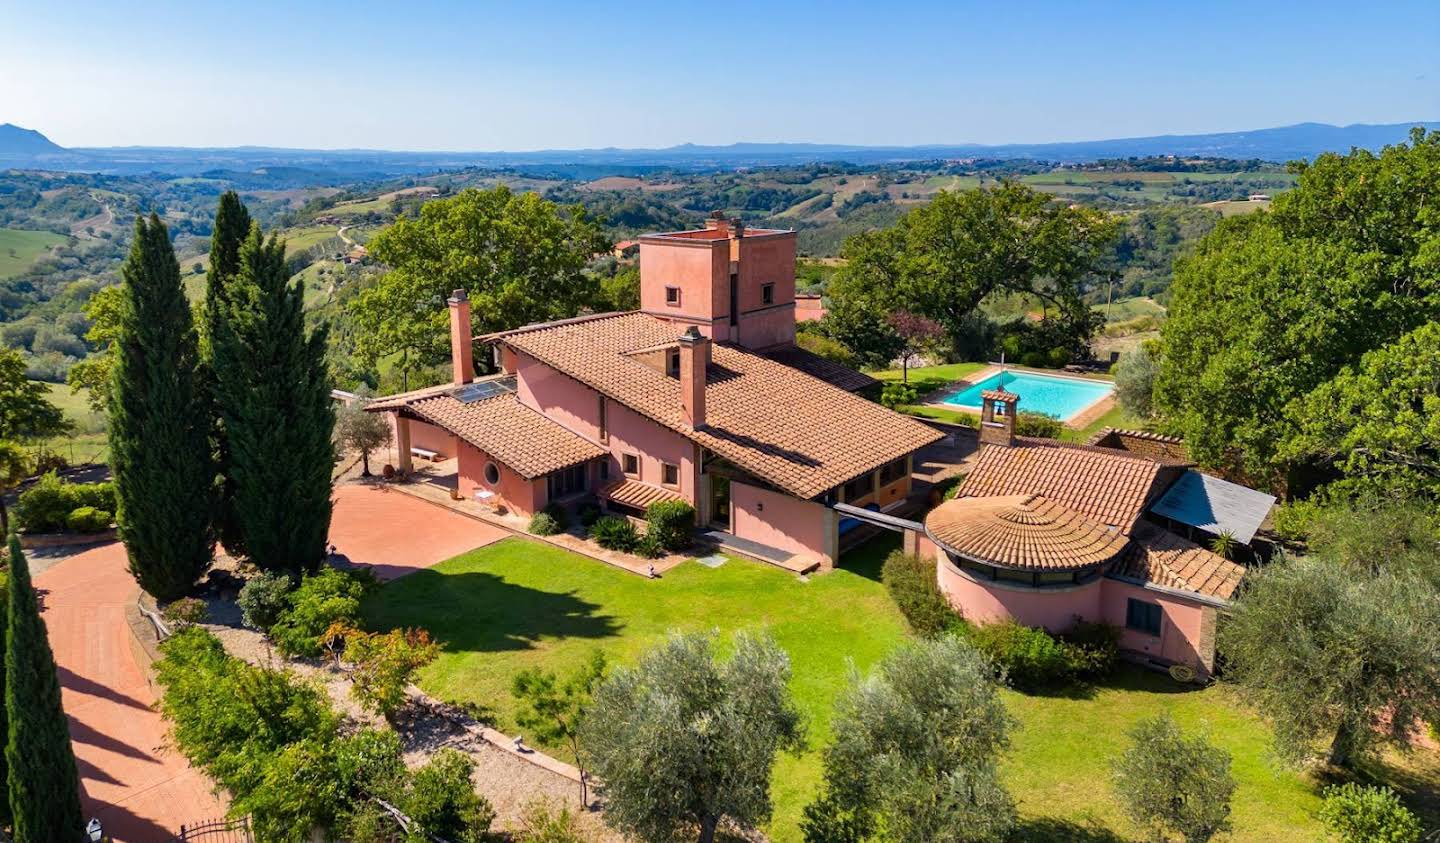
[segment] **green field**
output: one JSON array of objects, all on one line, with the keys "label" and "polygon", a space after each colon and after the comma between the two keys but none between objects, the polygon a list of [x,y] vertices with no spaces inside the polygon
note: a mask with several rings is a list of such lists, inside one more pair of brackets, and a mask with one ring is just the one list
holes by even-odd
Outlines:
[{"label": "green field", "polygon": [[1142,316],[1154,316],[1163,318],[1167,312],[1166,308],[1149,297],[1140,296],[1116,299],[1108,305],[1102,304],[1095,305],[1093,309],[1105,315],[1108,323],[1124,322]]},{"label": "green field", "polygon": [[0,278],[14,277],[21,274],[46,252],[53,247],[64,244],[67,240],[66,236],[47,231],[37,231],[17,229],[0,229]]},{"label": "green field", "polygon": [[72,464],[78,464],[94,462],[103,463],[108,460],[108,445],[105,418],[92,411],[88,402],[88,391],[73,392],[68,385],[47,383],[48,400],[61,409],[74,426],[73,433],[55,437],[40,443],[32,451],[43,449],[59,454]]},{"label": "green field", "polygon": [[284,230],[280,232],[281,238],[285,240],[287,256],[293,256],[327,240],[337,237],[336,228],[332,226],[311,226]]},{"label": "green field", "polygon": [[[421,673],[420,686],[441,699],[473,702],[492,711],[497,727],[513,731],[515,707],[508,686],[516,672],[534,666],[565,672],[577,668],[597,646],[614,661],[631,662],[670,630],[767,629],[793,659],[792,692],[808,718],[809,748],[799,756],[782,755],[774,774],[775,817],[768,832],[780,843],[799,841],[798,822],[805,804],[814,797],[821,773],[819,751],[828,740],[831,709],[853,666],[864,673],[906,637],[904,624],[877,578],[879,563],[897,541],[880,538],[846,557],[837,571],[803,580],[777,568],[733,559],[715,570],[689,561],[654,582],[540,542],[513,537],[393,582],[367,601],[365,612],[368,627],[423,626],[445,647],[441,659]],[[1267,728],[1223,687],[1185,689],[1165,677],[1126,667],[1101,689],[1069,696],[1032,696],[1006,691],[1005,702],[1018,724],[1003,770],[1025,821],[1023,840],[1110,840],[1137,833],[1122,816],[1107,784],[1109,760],[1125,746],[1125,728],[1138,719],[1168,710],[1189,730],[1202,730],[1233,754],[1239,788],[1235,801],[1236,841],[1313,839],[1319,830],[1311,815],[1319,802],[1309,781],[1272,763]]]},{"label": "green field", "polygon": [[394,200],[393,195],[388,194],[372,199],[340,204],[324,211],[323,213],[336,216],[344,216],[366,214],[372,212],[385,212],[390,208]]}]

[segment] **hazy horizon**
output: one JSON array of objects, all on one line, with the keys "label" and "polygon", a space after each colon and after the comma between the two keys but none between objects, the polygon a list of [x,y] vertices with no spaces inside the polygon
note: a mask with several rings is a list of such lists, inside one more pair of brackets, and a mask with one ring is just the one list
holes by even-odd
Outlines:
[{"label": "hazy horizon", "polygon": [[645,4],[618,11],[593,3],[534,4],[521,8],[422,0],[400,7],[363,0],[342,9],[260,0],[241,9],[162,2],[124,8],[91,0],[42,6],[0,0],[8,25],[0,34],[0,78],[13,80],[0,107],[0,121],[32,128],[64,147],[152,146],[491,152],[775,143],[881,146],[1028,144],[1253,130],[1309,122],[1339,125],[1409,122],[1440,114],[1440,4],[1411,0],[1367,7],[1363,16],[1335,0],[1311,4],[1301,11],[1234,2],[1215,4],[1196,17],[1191,8],[1045,2],[994,10],[971,4],[927,2],[877,10],[872,4],[838,3],[807,7],[736,3],[715,7]]}]

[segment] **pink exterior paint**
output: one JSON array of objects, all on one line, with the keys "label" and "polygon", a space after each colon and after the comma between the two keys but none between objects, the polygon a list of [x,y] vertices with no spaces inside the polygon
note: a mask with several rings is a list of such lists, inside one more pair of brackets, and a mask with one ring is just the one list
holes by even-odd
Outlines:
[{"label": "pink exterior paint", "polygon": [[[641,241],[640,252],[641,294],[641,309],[658,316],[673,318],[698,325],[703,333],[720,340],[728,339],[728,302],[729,252],[728,240],[707,240],[677,239],[670,242]],[[674,286],[680,289],[680,302],[676,305],[666,304],[666,288]]]},{"label": "pink exterior paint", "polygon": [[[508,467],[468,443],[460,442],[458,457],[458,486],[461,496],[473,500],[477,491],[484,489],[494,492],[503,504],[516,513],[528,516],[543,508],[547,501],[547,488],[544,480],[528,481]],[[494,463],[499,472],[499,483],[491,484],[485,479],[485,465]]]},{"label": "pink exterior paint", "polygon": [[[456,456],[457,443],[455,437],[443,429],[423,421],[411,418],[408,424],[410,432],[410,446],[431,450],[448,459]],[[396,413],[386,413],[385,416],[391,427],[394,440],[398,447],[399,439],[396,429]]]},{"label": "pink exterior paint", "polygon": [[[1188,664],[1206,676],[1214,660],[1214,607],[1104,577],[1078,587],[1063,589],[1034,589],[976,580],[950,562],[945,552],[923,535],[918,541],[922,553],[936,557],[938,584],[953,606],[969,621],[982,624],[1012,619],[1026,626],[1039,626],[1057,634],[1070,628],[1077,620],[1100,621],[1121,629],[1120,648],[1164,662]],[[1126,628],[1128,599],[1135,599],[1162,606],[1161,635],[1153,636]]]},{"label": "pink exterior paint", "polygon": [[1101,580],[1066,589],[1035,589],[1011,586],[1001,583],[983,583],[973,579],[949,562],[941,551],[938,574],[940,587],[952,604],[966,619],[979,624],[991,623],[1011,618],[1026,626],[1040,626],[1052,632],[1062,632],[1073,626],[1077,619],[1093,620],[1100,617]]},{"label": "pink exterior paint", "polygon": [[680,483],[677,490],[691,505],[696,505],[696,482],[695,447],[688,439],[669,429],[663,427],[614,401],[607,401],[606,417],[608,441],[602,439],[599,424],[599,393],[524,354],[516,354],[517,377],[517,394],[522,403],[535,409],[575,433],[608,449],[612,455],[609,473],[611,480],[621,479],[622,454],[630,453],[639,456],[640,481],[662,486],[662,464],[667,463],[679,466]]},{"label": "pink exterior paint", "polygon": [[733,481],[730,486],[733,534],[740,538],[809,556],[826,563],[833,562],[826,553],[827,541],[826,509],[822,504],[801,500],[776,492]]},{"label": "pink exterior paint", "polygon": [[[1121,647],[1168,662],[1207,666],[1212,661],[1213,641],[1207,643],[1204,629],[1206,613],[1216,609],[1175,596],[1149,590],[1124,582],[1106,579],[1102,595],[1102,610],[1106,622],[1122,628]],[[1125,628],[1128,600],[1133,598],[1162,606],[1161,635],[1156,637],[1134,630]]]}]

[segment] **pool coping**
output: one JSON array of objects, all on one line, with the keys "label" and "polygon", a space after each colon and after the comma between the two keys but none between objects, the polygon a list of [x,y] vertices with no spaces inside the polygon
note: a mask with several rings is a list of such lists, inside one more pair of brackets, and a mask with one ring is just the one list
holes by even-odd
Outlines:
[{"label": "pool coping", "polygon": [[960,392],[991,377],[1006,371],[1025,372],[1054,378],[1074,380],[1089,383],[1111,383],[1111,391],[1083,408],[1069,419],[1060,422],[1066,429],[1082,430],[1110,411],[1116,405],[1112,381],[1080,376],[1048,370],[1010,364],[993,364],[933,391],[924,396],[917,405],[978,416],[981,412],[980,408],[944,403],[938,399]]}]

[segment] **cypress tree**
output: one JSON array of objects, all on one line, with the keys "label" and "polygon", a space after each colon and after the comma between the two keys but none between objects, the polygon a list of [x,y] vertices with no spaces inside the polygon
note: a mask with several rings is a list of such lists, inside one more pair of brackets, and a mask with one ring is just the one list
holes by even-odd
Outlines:
[{"label": "cypress tree", "polygon": [[230,361],[216,367],[216,393],[229,449],[227,481],[234,487],[234,512],[249,559],[263,570],[316,571],[324,559],[331,514],[334,415],[325,360],[327,329],[322,325],[306,336],[302,285],[290,283],[283,240],[263,238],[258,226],[253,226],[241,252],[239,274],[231,281],[213,342],[217,361]]},{"label": "cypress tree", "polygon": [[10,570],[7,590],[9,609],[6,626],[5,667],[5,707],[8,719],[5,755],[9,771],[8,794],[15,843],[63,843],[84,840],[84,823],[79,795],[79,778],[61,700],[60,685],[46,630],[18,537],[11,536],[9,544]]},{"label": "cypress tree", "polygon": [[[0,747],[0,796],[0,825],[8,826],[11,822],[11,814],[9,804],[9,767],[2,747]],[[0,571],[0,642],[3,642],[8,623],[8,608],[9,604],[8,587],[8,571]],[[8,719],[5,699],[6,677],[4,655],[0,652],[0,737],[8,736]],[[0,561],[9,557],[0,556]]]},{"label": "cypress tree", "polygon": [[211,450],[210,425],[203,403],[196,333],[180,279],[180,271],[165,227],[153,213],[148,222],[137,218],[134,241],[122,271],[125,291],[109,410],[111,458],[117,501],[119,534],[126,547],[130,570],[142,588],[163,601],[183,596],[212,560],[214,547],[212,526],[215,474]]},{"label": "cypress tree", "polygon": [[233,506],[234,488],[228,481],[228,448],[215,392],[215,367],[225,365],[245,365],[245,361],[226,361],[215,357],[212,340],[225,313],[229,287],[240,269],[240,252],[251,227],[251,217],[235,190],[223,193],[219,200],[212,232],[209,267],[207,277],[201,345],[205,383],[210,409],[216,468],[219,476],[216,522],[218,538],[232,555],[245,556],[242,532],[237,524]]}]

